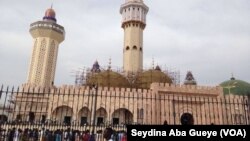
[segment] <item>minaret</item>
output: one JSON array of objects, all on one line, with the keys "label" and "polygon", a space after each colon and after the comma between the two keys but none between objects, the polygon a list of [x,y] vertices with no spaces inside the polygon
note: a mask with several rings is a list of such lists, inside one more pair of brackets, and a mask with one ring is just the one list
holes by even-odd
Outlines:
[{"label": "minaret", "polygon": [[48,87],[53,86],[54,82],[54,81],[58,51],[58,48],[59,44],[63,41],[65,37],[65,33],[64,28],[56,23],[56,17],[55,11],[51,8],[50,8],[46,10],[46,11],[42,21],[38,21],[31,24],[30,27],[30,32],[34,40],[33,46],[33,50],[30,65],[28,76],[27,84],[30,86],[35,86]]},{"label": "minaret", "polygon": [[127,75],[133,73],[141,72],[143,69],[143,31],[146,25],[146,16],[148,12],[149,8],[143,3],[143,0],[125,0],[125,4],[121,5],[120,12],[122,15],[122,27],[124,30],[124,37],[123,58],[123,68],[126,74]]}]

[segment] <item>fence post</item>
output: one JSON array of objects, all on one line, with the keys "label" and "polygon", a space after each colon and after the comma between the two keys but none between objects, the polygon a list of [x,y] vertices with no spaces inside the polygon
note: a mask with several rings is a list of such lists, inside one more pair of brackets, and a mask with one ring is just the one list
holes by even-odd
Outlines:
[{"label": "fence post", "polygon": [[93,125],[92,123],[93,127],[93,132],[95,132],[95,130],[96,124],[95,126],[96,120],[96,114],[97,100],[98,90],[98,86],[97,85],[93,85],[93,87],[95,91],[94,100],[95,98],[93,112],[94,112],[93,115]]}]

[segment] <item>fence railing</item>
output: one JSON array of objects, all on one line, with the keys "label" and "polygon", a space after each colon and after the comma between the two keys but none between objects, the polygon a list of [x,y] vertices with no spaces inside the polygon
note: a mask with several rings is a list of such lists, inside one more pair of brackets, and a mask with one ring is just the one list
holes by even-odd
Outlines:
[{"label": "fence railing", "polygon": [[8,87],[1,86],[0,91],[0,100],[1,104],[0,111],[0,118],[1,128],[8,129],[14,128],[27,129],[40,129],[45,128],[50,130],[65,129],[72,129],[82,131],[88,130],[96,132],[101,131],[106,127],[110,126],[119,131],[126,130],[126,124],[161,124],[165,123],[174,125],[187,124],[205,125],[216,124],[231,124],[229,125],[242,124],[249,125],[250,121],[250,111],[249,96],[235,96],[231,95],[219,96],[199,96],[187,94],[182,94],[158,92],[149,91],[146,93],[139,91],[114,91],[110,90],[104,91],[100,90],[96,87],[80,87],[65,89],[53,88],[49,89],[37,88],[20,88],[16,89]]}]

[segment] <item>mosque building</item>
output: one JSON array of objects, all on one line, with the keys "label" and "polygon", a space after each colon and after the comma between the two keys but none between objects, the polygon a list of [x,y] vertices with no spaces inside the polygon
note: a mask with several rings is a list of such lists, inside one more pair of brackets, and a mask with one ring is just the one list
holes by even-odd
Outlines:
[{"label": "mosque building", "polygon": [[187,120],[193,124],[250,124],[250,109],[246,103],[250,104],[248,98],[240,95],[250,95],[250,84],[240,80],[232,79],[224,82],[217,86],[199,86],[191,71],[188,70],[184,83],[180,84],[175,83],[176,80],[158,66],[147,70],[143,70],[143,54],[144,50],[143,37],[143,32],[146,28],[146,18],[149,8],[142,0],[125,0],[120,9],[122,20],[121,26],[124,31],[124,41],[122,49],[123,53],[123,72],[117,72],[111,69],[111,67],[103,71],[98,61],[95,62],[90,70],[86,75],[86,81],[81,85],[73,86],[69,85],[65,85],[58,87],[54,85],[57,57],[60,43],[64,41],[65,37],[65,31],[63,26],[58,24],[56,18],[56,12],[51,7],[46,11],[43,20],[35,22],[30,25],[30,32],[33,38],[33,50],[30,63],[28,77],[27,81],[17,93],[15,98],[16,104],[12,118],[17,120],[48,121],[54,123],[63,123],[68,124],[77,123],[81,125],[92,124],[106,124],[119,125],[131,123],[136,124],[162,124],[165,120],[170,124],[180,124],[184,121]]}]

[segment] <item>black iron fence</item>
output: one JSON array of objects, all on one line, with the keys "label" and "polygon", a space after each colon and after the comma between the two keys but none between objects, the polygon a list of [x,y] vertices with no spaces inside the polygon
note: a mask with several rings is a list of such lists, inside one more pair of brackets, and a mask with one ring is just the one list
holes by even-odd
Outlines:
[{"label": "black iron fence", "polygon": [[88,131],[95,133],[100,133],[98,137],[102,138],[101,134],[106,127],[112,127],[118,133],[124,133],[127,124],[167,124],[176,125],[185,124],[208,125],[215,124],[238,125],[240,124],[249,125],[250,121],[250,96],[221,95],[215,96],[213,95],[209,96],[195,95],[182,93],[180,94],[173,93],[156,92],[149,90],[144,91],[140,90],[126,90],[109,88],[103,89],[96,87],[84,87],[46,88],[31,88],[25,87],[16,89],[8,87],[1,86],[0,91],[0,100],[1,104],[0,111],[0,121],[1,129],[6,133],[9,129],[9,134],[12,129],[18,129],[29,132],[34,131],[41,131],[46,130],[60,133],[64,131],[71,131],[80,135]]}]

